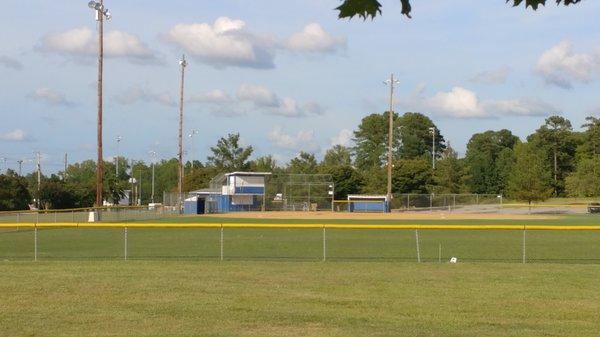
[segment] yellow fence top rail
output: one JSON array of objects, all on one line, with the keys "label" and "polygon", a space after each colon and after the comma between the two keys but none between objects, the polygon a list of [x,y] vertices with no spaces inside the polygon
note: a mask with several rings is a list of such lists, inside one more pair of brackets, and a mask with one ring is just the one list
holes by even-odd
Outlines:
[{"label": "yellow fence top rail", "polygon": [[205,228],[245,228],[268,229],[308,229],[315,228],[338,229],[405,230],[519,230],[541,230],[564,231],[593,231],[600,230],[600,225],[511,225],[507,224],[473,225],[400,224],[333,224],[329,223],[297,224],[274,223],[270,224],[248,223],[145,223],[147,222],[113,223],[92,223],[82,222],[79,223],[0,223],[0,228],[14,228],[18,227],[25,228]]}]

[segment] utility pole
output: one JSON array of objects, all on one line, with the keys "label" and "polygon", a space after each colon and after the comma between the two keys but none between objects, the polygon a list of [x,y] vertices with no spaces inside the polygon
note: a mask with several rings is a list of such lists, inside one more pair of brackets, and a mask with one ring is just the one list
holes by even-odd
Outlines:
[{"label": "utility pole", "polygon": [[118,181],[119,173],[119,146],[121,139],[122,141],[122,136],[118,135],[116,139],[117,143],[117,147],[116,164],[116,170],[115,172],[117,181]]},{"label": "utility pole", "polygon": [[184,54],[180,60],[181,72],[180,92],[179,121],[179,145],[178,157],[179,161],[178,174],[178,212],[181,213],[182,209],[181,210],[183,187],[183,127],[184,98],[184,89],[185,69],[187,65],[187,62]]},{"label": "utility pole", "polygon": [[40,195],[41,175],[41,158],[40,152],[36,152],[37,164],[37,208],[40,209]]},{"label": "utility pole", "polygon": [[434,127],[430,127],[429,129],[432,134],[432,167],[435,171],[436,156],[435,147],[436,131],[436,128]]},{"label": "utility pole", "polygon": [[190,152],[189,156],[191,163],[191,172],[195,171],[194,170],[194,142],[193,137],[198,134],[199,134],[199,131],[195,129],[193,130],[192,130],[188,136],[190,139]]},{"label": "utility pole", "polygon": [[138,204],[138,206],[141,206],[142,204],[142,167],[140,167],[139,175],[139,179],[138,183],[139,187]]},{"label": "utility pole", "polygon": [[388,205],[391,205],[392,193],[392,178],[393,156],[393,131],[394,123],[393,119],[394,115],[394,86],[400,82],[394,79],[394,75],[391,73],[390,79],[383,82],[389,85],[390,87],[389,106],[390,104],[389,110],[388,141],[388,149],[387,172],[387,199]]},{"label": "utility pole", "polygon": [[23,160],[21,159],[22,160],[18,160],[17,162],[19,166],[19,172],[18,170],[19,176],[22,176],[22,168]]},{"label": "utility pole", "polygon": [[66,181],[67,174],[68,160],[68,155],[69,154],[65,153],[64,158],[64,166],[63,177],[63,181]]},{"label": "utility pole", "polygon": [[154,203],[155,189],[155,164],[156,152],[154,151],[150,151],[152,168],[152,174],[151,193],[151,202]]},{"label": "utility pole", "polygon": [[103,0],[96,1],[92,0],[87,4],[91,9],[95,11],[95,16],[98,23],[98,56],[97,101],[97,152],[96,175],[96,197],[95,206],[100,207],[103,203],[103,175],[104,171],[103,158],[103,127],[102,123],[103,119],[103,61],[104,47],[103,43],[104,37],[104,31],[103,27],[104,23],[104,19],[110,20],[111,14],[108,9],[104,9]]}]

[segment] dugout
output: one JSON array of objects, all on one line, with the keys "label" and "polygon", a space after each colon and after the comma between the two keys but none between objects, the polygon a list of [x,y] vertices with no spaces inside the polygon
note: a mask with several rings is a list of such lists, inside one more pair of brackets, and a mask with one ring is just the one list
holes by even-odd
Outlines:
[{"label": "dugout", "polygon": [[389,204],[388,200],[386,195],[348,195],[347,199],[348,203],[348,212],[377,212],[386,213],[390,211]]}]

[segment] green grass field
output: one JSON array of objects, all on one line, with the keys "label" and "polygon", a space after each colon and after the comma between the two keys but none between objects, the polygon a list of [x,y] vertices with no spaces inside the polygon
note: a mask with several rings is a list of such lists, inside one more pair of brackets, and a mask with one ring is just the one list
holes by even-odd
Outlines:
[{"label": "green grass field", "polygon": [[[523,255],[523,231],[495,230],[419,230],[419,252],[422,261],[428,262],[446,261],[451,257],[457,257],[462,261],[486,261],[521,262]],[[259,259],[320,261],[323,257],[323,232],[321,228],[303,229],[226,228],[223,233],[223,257],[228,260],[250,260]],[[170,259],[207,260],[220,258],[220,229],[212,228],[129,228],[127,236],[127,254],[129,259],[150,259],[161,260]],[[416,234],[414,230],[327,229],[325,253],[328,260],[382,260],[417,261]],[[125,237],[123,228],[45,228],[37,230],[38,260],[101,260],[123,259],[125,254]],[[526,231],[525,253],[527,262],[600,263],[600,231]],[[34,253],[34,231],[30,228],[1,228],[0,233],[0,259],[11,260],[32,260]],[[590,215],[574,215],[552,220],[529,220],[525,221],[503,220],[466,220],[444,221],[439,220],[371,221],[366,223],[375,224],[407,223],[428,224],[554,224],[558,225],[597,224],[598,217]],[[162,219],[155,222],[233,223],[237,222],[286,223],[308,223],[316,221],[289,220],[231,219],[207,217],[184,217]],[[327,223],[365,223],[365,221],[333,220]]]},{"label": "green grass field", "polygon": [[[526,264],[522,264],[523,231],[495,230],[419,230],[419,247],[422,263],[418,263],[415,230],[326,229],[326,262],[323,262],[323,229],[297,229],[226,228],[223,233],[224,261],[220,261],[220,228],[127,228],[128,261],[124,261],[125,237],[123,228],[38,228],[38,262],[33,262],[34,230],[23,228],[0,228],[0,336],[400,336],[597,336],[600,329],[600,294],[597,290],[600,268],[600,231],[526,231]],[[353,221],[331,219],[327,223],[416,224],[523,224],[596,225],[598,216],[578,215],[549,220],[508,221],[504,220],[465,220]],[[229,219],[209,217],[161,218],[152,222],[187,222],[222,223],[253,222],[246,219]],[[262,223],[315,223],[323,220],[253,220]],[[452,255],[459,258],[458,265],[446,262]]]},{"label": "green grass field", "polygon": [[465,263],[456,264],[368,262],[279,262],[257,261],[196,262],[190,261],[69,261],[65,262],[0,262],[0,336],[325,336],[597,336],[600,329],[600,293],[597,289],[600,267],[596,265]]}]

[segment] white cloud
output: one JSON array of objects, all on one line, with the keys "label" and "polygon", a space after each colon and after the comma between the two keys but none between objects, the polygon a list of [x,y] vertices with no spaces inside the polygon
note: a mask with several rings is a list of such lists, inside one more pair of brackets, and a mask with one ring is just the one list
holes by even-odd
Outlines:
[{"label": "white cloud", "polygon": [[191,95],[188,102],[195,103],[208,103],[219,104],[228,103],[232,102],[232,98],[224,91],[219,89],[215,89],[207,92],[196,94]]},{"label": "white cloud", "polygon": [[485,71],[478,73],[471,79],[474,82],[478,83],[495,85],[496,84],[502,84],[506,82],[507,77],[510,70],[508,67],[504,66],[493,70]]},{"label": "white cloud", "polygon": [[37,88],[30,96],[35,100],[41,101],[54,106],[71,106],[74,104],[68,100],[64,94],[52,89],[45,87],[41,88]]},{"label": "white cloud", "polygon": [[559,113],[560,110],[548,103],[538,100],[527,98],[504,100],[480,100],[475,92],[461,87],[454,87],[450,92],[439,92],[431,97],[424,97],[420,95],[413,96],[407,103],[411,108],[431,112],[439,115],[460,118],[487,118],[498,117],[507,115],[520,116],[542,116]]},{"label": "white cloud", "polygon": [[179,24],[173,27],[166,35],[166,39],[182,48],[188,53],[201,61],[218,68],[233,66],[255,68],[274,68],[275,39],[265,36],[261,36],[248,31],[244,21],[231,19],[226,17],[219,17],[212,25],[207,23]]},{"label": "white cloud", "polygon": [[588,83],[593,80],[600,70],[600,52],[575,54],[569,41],[565,40],[554,46],[542,54],[539,59],[535,68],[536,72],[544,79],[546,83],[564,88],[572,88],[574,82],[584,83]]},{"label": "white cloud", "polygon": [[332,147],[338,145],[340,145],[346,147],[350,146],[353,138],[353,132],[350,130],[346,129],[342,129],[337,135],[332,138],[331,139],[331,145]]},{"label": "white cloud", "polygon": [[281,98],[267,87],[259,85],[242,84],[238,90],[236,95],[239,101],[247,101],[252,102],[257,109],[261,109],[264,113],[286,117],[294,118],[301,117],[305,117],[311,115],[321,115],[324,113],[324,109],[317,103],[313,102],[303,103],[298,103],[295,99],[288,97]]},{"label": "white cloud", "polygon": [[7,141],[24,141],[28,139],[27,135],[26,134],[23,130],[19,129],[13,129],[15,130],[8,131],[4,133],[0,133],[0,140]]},{"label": "white cloud", "polygon": [[279,97],[268,88],[260,85],[242,84],[239,88],[236,95],[239,100],[244,101],[250,101],[254,103],[257,107],[277,107],[280,105],[280,101]]},{"label": "white cloud", "polygon": [[305,131],[301,130],[294,135],[285,133],[280,126],[276,126],[268,135],[268,140],[275,146],[282,149],[294,151],[305,151],[312,152],[317,151],[319,147],[314,140],[314,135],[313,131]]},{"label": "white cloud", "polygon": [[274,59],[278,51],[283,50],[312,53],[331,53],[346,46],[346,40],[329,34],[317,23],[308,24],[303,30],[286,39],[281,39],[271,34],[253,32],[247,28],[246,22],[225,17],[218,17],[214,23],[206,23],[178,24],[171,28],[165,36],[166,40],[183,49],[187,53],[202,62],[217,68],[234,67],[242,67],[260,69],[271,69],[275,67]]},{"label": "white cloud", "polygon": [[0,65],[5,66],[3,67],[9,68],[15,70],[22,70],[23,68],[23,64],[18,60],[8,56],[2,55],[0,55]]},{"label": "white cloud", "polygon": [[[97,34],[87,27],[73,29],[60,33],[46,35],[41,41],[37,49],[47,52],[53,52],[70,56],[84,56],[89,57],[97,55]],[[118,30],[114,30],[105,34],[104,39],[104,52],[106,57],[119,57],[138,62],[156,62],[157,60],[153,52],[136,36]]]},{"label": "white cloud", "polygon": [[176,102],[170,94],[166,93],[155,93],[148,89],[144,88],[140,86],[133,86],[124,92],[116,96],[115,99],[117,102],[123,105],[130,105],[139,102],[139,101],[146,102],[158,103],[163,105],[172,107],[176,106]]},{"label": "white cloud", "polygon": [[310,23],[300,32],[294,34],[286,41],[285,45],[288,50],[299,52],[328,53],[334,52],[341,48],[346,48],[346,39],[344,38],[335,37],[328,33],[317,23]]}]

